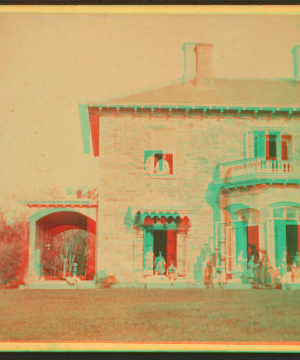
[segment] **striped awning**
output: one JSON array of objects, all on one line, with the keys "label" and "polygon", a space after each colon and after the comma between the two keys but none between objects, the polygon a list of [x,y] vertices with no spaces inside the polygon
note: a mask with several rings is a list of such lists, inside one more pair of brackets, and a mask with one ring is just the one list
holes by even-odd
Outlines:
[{"label": "striped awning", "polygon": [[157,226],[169,228],[185,230],[190,227],[190,221],[188,216],[181,217],[178,212],[168,212],[170,211],[165,212],[159,211],[160,212],[151,211],[153,212],[143,211],[145,212],[138,211],[135,216],[134,220],[134,224],[136,228],[148,226],[152,226],[157,227]]}]

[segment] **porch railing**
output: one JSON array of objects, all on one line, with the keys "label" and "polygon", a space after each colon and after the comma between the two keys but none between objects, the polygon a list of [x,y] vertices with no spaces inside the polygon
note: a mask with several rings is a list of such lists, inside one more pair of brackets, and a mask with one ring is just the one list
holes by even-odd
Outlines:
[{"label": "porch railing", "polygon": [[252,158],[250,159],[246,159],[224,163],[220,165],[220,170],[219,175],[220,179],[229,179],[241,176],[254,174],[271,175],[281,175],[285,176],[290,175],[300,175],[300,162],[291,160],[268,160],[261,158]]}]

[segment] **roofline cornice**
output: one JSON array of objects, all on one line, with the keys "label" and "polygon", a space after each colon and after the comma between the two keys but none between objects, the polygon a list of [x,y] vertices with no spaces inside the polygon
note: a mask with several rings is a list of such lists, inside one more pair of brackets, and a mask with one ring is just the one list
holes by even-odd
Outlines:
[{"label": "roofline cornice", "polygon": [[149,104],[119,104],[115,103],[103,104],[99,104],[87,103],[88,108],[90,113],[98,114],[104,116],[113,116],[120,115],[124,116],[129,115],[134,115],[149,116],[153,115],[168,116],[174,115],[181,116],[185,115],[190,116],[218,116],[235,115],[246,116],[265,116],[269,117],[278,115],[288,117],[300,117],[300,106],[289,106],[291,107],[283,106],[251,106],[229,105],[231,106],[213,105],[209,106],[205,105],[195,105],[183,104],[173,105],[169,104],[165,105]]}]

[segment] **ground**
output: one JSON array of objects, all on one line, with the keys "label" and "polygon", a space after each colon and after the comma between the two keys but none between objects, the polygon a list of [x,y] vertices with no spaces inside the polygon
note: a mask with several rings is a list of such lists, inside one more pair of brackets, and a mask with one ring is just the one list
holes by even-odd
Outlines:
[{"label": "ground", "polygon": [[275,342],[300,342],[300,305],[299,301],[300,291],[264,290],[188,289],[128,289],[66,290],[34,290],[0,289],[0,341],[24,341],[61,342],[65,341],[96,342],[121,341],[142,342],[206,342],[210,341]]}]

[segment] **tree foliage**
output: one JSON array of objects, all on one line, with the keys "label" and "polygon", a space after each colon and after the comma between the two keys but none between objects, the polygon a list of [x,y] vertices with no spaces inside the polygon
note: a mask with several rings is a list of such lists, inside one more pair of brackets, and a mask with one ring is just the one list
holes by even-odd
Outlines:
[{"label": "tree foliage", "polygon": [[16,275],[18,267],[20,263],[21,257],[21,250],[22,228],[22,222],[16,222],[12,224],[8,224],[1,215],[0,224],[0,283],[10,283],[11,281],[16,279]]}]

